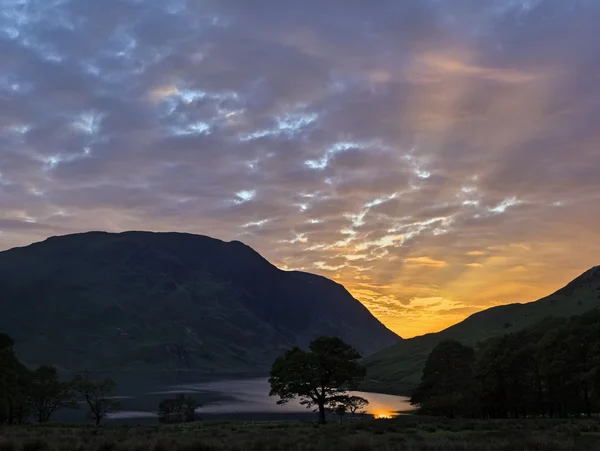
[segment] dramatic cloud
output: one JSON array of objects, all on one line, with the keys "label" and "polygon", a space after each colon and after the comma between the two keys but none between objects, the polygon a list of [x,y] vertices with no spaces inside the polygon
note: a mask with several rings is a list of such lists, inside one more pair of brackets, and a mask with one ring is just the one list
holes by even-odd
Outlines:
[{"label": "dramatic cloud", "polygon": [[532,300],[555,289],[600,260],[600,89],[600,58],[596,49],[600,2],[585,0],[410,0],[400,1],[332,0],[328,1],[234,0],[0,0],[0,248],[10,248],[57,234],[100,229],[114,231],[141,229],[186,231],[247,242],[280,267],[321,273],[344,284],[380,318],[403,337],[438,330],[482,308],[502,303]]}]

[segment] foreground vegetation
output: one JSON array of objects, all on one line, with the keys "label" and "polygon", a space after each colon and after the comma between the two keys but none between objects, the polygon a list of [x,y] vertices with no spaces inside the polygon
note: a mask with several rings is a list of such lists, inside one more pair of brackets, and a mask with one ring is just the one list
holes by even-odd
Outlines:
[{"label": "foreground vegetation", "polygon": [[339,422],[321,426],[312,423],[292,422],[263,422],[257,423],[209,422],[172,426],[105,426],[100,428],[68,426],[17,426],[0,428],[0,451],[111,451],[244,451],[248,450],[265,451],[293,450],[300,451],[328,451],[333,450],[356,451],[384,450],[441,451],[445,450],[502,451],[567,451],[600,449],[600,423],[596,420],[530,420],[510,421],[453,420],[407,416],[389,420],[363,420]]}]

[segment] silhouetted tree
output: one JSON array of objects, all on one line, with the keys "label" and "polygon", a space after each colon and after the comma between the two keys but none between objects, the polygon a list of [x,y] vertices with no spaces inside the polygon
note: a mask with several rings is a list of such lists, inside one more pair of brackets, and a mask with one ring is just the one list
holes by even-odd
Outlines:
[{"label": "silhouetted tree", "polygon": [[28,386],[28,395],[36,418],[39,423],[47,422],[55,411],[64,408],[76,408],[78,407],[73,389],[73,384],[60,381],[55,367],[49,366],[41,366],[31,373],[30,380]]},{"label": "silhouetted tree", "polygon": [[308,352],[295,347],[276,359],[271,369],[269,381],[271,387],[270,396],[279,396],[279,405],[299,397],[301,404],[309,408],[316,406],[319,414],[319,423],[323,425],[326,421],[325,415],[326,409],[337,408],[347,397],[347,390],[355,388],[364,377],[366,373],[365,368],[358,363],[361,356],[356,350],[337,337],[323,337],[315,340],[310,344]]},{"label": "silhouetted tree", "polygon": [[339,416],[341,421],[342,417],[347,414],[356,415],[357,413],[361,414],[365,413],[363,409],[369,404],[368,400],[358,396],[339,396],[335,401],[335,403],[331,403],[327,410]]},{"label": "silhouetted tree", "polygon": [[184,410],[185,417],[187,422],[194,422],[197,418],[196,413],[196,409],[202,407],[202,404],[197,400],[190,396],[185,397]]},{"label": "silhouetted tree", "polygon": [[477,414],[487,418],[512,418],[536,416],[561,417],[587,415],[600,411],[600,310],[596,309],[583,315],[569,318],[550,318],[518,332],[487,340],[478,345],[473,374],[472,369],[472,351],[458,344],[442,343],[432,351],[426,365],[421,383],[415,390],[412,402],[420,404],[422,413],[452,416],[468,413]]},{"label": "silhouetted tree", "polygon": [[110,411],[118,410],[119,406],[119,402],[109,397],[114,390],[116,385],[114,381],[108,378],[101,380],[94,380],[86,373],[76,377],[73,382],[73,386],[82,401],[86,403],[97,427]]},{"label": "silhouetted tree", "polygon": [[331,411],[341,418],[340,419],[340,421],[342,421],[348,410],[347,409],[347,405],[343,404],[339,404],[336,406]]},{"label": "silhouetted tree", "polygon": [[534,414],[540,414],[544,399],[542,375],[537,357],[537,343],[555,322],[545,322],[531,328],[515,333],[487,340],[479,346],[476,367],[476,378],[479,383],[481,412],[482,416],[495,418],[506,417],[524,417]]},{"label": "silhouetted tree", "polygon": [[29,371],[19,361],[15,355],[13,347],[15,342],[6,334],[0,334],[0,423],[6,423],[10,425],[24,422],[29,414],[27,399],[27,385],[29,377]]},{"label": "silhouetted tree", "polygon": [[473,415],[476,399],[473,369],[475,358],[473,349],[453,340],[448,340],[440,343],[433,349],[426,363],[422,377],[421,382],[413,392],[411,400],[412,404],[419,405],[419,409],[424,413],[442,415],[452,417]]},{"label": "silhouetted tree", "polygon": [[345,404],[348,412],[352,414],[352,415],[364,413],[364,409],[366,408],[369,403],[369,401],[364,398],[357,396],[350,396]]},{"label": "silhouetted tree", "polygon": [[159,419],[161,422],[168,423],[191,422],[196,420],[196,409],[201,407],[201,403],[191,396],[185,396],[182,393],[173,399],[165,399],[160,402],[158,408]]}]

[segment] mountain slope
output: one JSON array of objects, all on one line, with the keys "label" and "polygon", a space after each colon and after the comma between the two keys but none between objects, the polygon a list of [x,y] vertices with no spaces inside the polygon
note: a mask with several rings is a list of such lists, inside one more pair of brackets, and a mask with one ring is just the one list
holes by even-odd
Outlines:
[{"label": "mountain slope", "polygon": [[118,234],[91,232],[50,238],[42,242],[0,253],[0,330],[15,338],[19,357],[28,364],[52,363],[64,369],[143,369],[190,368],[218,372],[263,371],[268,369],[274,357],[292,345],[305,345],[318,335],[339,335],[366,355],[396,342],[400,339],[378,321],[340,285],[322,277],[306,273],[281,271],[249,247],[239,242],[226,242],[203,236],[173,233],[129,232]]},{"label": "mountain slope", "polygon": [[513,304],[495,307],[474,314],[458,324],[439,332],[404,340],[389,348],[370,356],[365,362],[368,368],[368,381],[363,388],[374,390],[407,394],[418,384],[426,359],[433,348],[440,342],[447,339],[453,339],[469,345],[474,345],[485,339],[521,330],[548,317],[566,317],[583,313],[600,306],[600,266],[589,270],[563,288],[549,296],[534,302],[523,304]]}]

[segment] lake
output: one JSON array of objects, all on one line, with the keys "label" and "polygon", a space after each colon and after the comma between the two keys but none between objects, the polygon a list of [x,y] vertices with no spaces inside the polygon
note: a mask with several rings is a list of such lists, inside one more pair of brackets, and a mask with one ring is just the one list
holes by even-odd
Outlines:
[{"label": "lake", "polygon": [[[315,415],[301,405],[297,399],[283,405],[276,404],[278,397],[269,397],[269,386],[267,378],[254,378],[230,380],[208,381],[196,383],[188,383],[170,386],[133,397],[121,396],[122,411],[111,415],[112,420],[144,420],[156,419],[156,407],[161,399],[175,396],[180,393],[193,395],[203,402],[203,407],[197,410],[201,417],[213,417],[237,419],[258,419],[311,418]],[[400,412],[406,412],[413,409],[407,397],[365,392],[351,392],[352,395],[361,396],[370,402],[365,412],[378,418],[389,418]],[[147,409],[132,408],[143,405]],[[140,403],[141,398],[145,399],[146,403]]]}]

